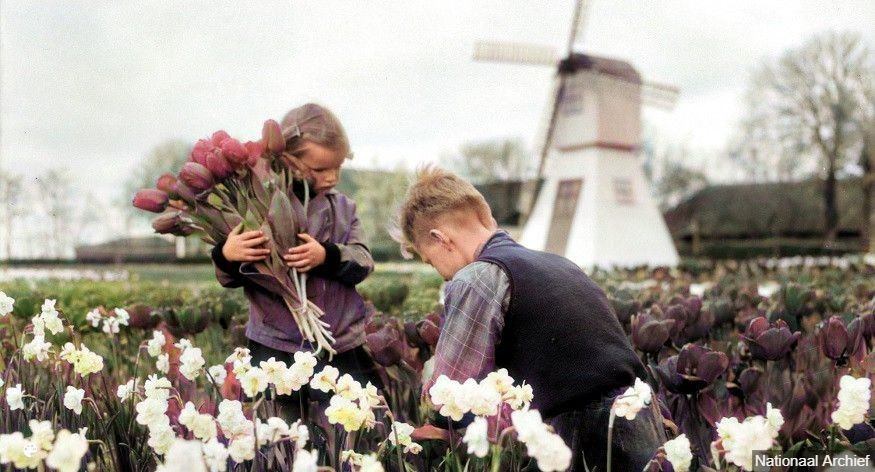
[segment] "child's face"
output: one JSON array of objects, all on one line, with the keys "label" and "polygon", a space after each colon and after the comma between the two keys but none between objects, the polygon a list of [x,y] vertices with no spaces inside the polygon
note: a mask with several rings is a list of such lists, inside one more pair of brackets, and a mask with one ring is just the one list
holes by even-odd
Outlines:
[{"label": "child's face", "polygon": [[444,280],[449,280],[462,268],[469,263],[465,259],[460,248],[456,247],[455,243],[442,231],[438,229],[432,229],[426,241],[418,242],[415,246],[415,250],[424,262],[430,265],[441,275]]},{"label": "child's face", "polygon": [[340,173],[340,168],[346,156],[340,156],[338,152],[322,145],[308,141],[305,141],[295,154],[309,171],[313,179],[314,191],[319,192],[326,191],[336,186],[339,181]]}]

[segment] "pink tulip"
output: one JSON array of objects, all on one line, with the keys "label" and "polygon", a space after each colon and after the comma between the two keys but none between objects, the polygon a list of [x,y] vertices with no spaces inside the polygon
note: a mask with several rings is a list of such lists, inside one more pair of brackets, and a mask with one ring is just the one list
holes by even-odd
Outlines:
[{"label": "pink tulip", "polygon": [[168,203],[169,197],[166,192],[156,189],[141,189],[135,194],[133,201],[133,205],[138,208],[144,210],[157,213],[163,212],[166,208]]},{"label": "pink tulip", "polygon": [[206,165],[207,154],[213,151],[216,146],[209,140],[202,139],[197,141],[197,142],[192,150],[190,157],[190,161],[196,162],[202,165]]},{"label": "pink tulip", "polygon": [[262,133],[262,141],[267,148],[272,152],[276,154],[281,153],[285,148],[286,144],[282,134],[282,130],[279,124],[274,120],[270,119],[264,122]]},{"label": "pink tulip", "polygon": [[213,133],[210,140],[214,146],[221,146],[222,142],[226,139],[230,138],[229,134],[223,130],[220,130]]},{"label": "pink tulip", "polygon": [[215,177],[218,180],[223,180],[232,174],[234,170],[231,165],[231,164],[221,150],[217,148],[212,152],[207,155],[207,159],[206,166]]},{"label": "pink tulip", "polygon": [[209,189],[215,184],[213,176],[208,168],[195,162],[187,162],[182,168],[179,174],[179,179],[189,188],[196,193],[200,193]]},{"label": "pink tulip", "polygon": [[174,193],[174,188],[176,184],[177,180],[173,174],[169,173],[165,173],[158,178],[156,182],[156,188],[169,194]]},{"label": "pink tulip", "polygon": [[254,166],[258,159],[264,154],[265,148],[262,142],[258,141],[250,141],[244,144],[244,146],[248,153],[247,161],[247,165],[250,167]]},{"label": "pink tulip", "polygon": [[222,153],[230,164],[237,169],[247,164],[248,154],[246,147],[237,140],[233,138],[228,138],[222,142],[221,147]]}]

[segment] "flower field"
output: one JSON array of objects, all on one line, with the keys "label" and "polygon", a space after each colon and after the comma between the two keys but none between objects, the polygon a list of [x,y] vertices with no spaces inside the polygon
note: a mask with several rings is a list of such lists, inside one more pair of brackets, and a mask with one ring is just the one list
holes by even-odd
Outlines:
[{"label": "flower field", "polygon": [[[367,347],[380,366],[385,391],[359,383],[307,353],[297,353],[291,365],[274,360],[253,364],[243,334],[247,306],[241,293],[209,284],[173,285],[156,281],[5,281],[0,284],[0,468],[67,470],[297,470],[520,470],[531,465],[543,470],[566,470],[571,459],[569,449],[530,404],[536,392],[501,369],[478,382],[440,379],[426,393],[420,390],[441,329],[437,306],[440,281],[426,275],[377,272],[360,289],[374,305],[367,329]],[[633,418],[651,402],[661,410],[670,440],[656,453],[647,471],[752,470],[753,450],[768,450],[789,457],[845,453],[864,455],[875,449],[875,431],[870,420],[875,324],[875,263],[849,256],[842,259],[794,259],[688,265],[676,270],[597,271],[592,277],[604,288],[648,373],[614,402],[614,424]],[[297,411],[283,410],[272,396],[299,391],[304,385],[331,397],[326,409],[302,400]],[[466,429],[418,428],[440,415],[456,420],[474,417]]]}]

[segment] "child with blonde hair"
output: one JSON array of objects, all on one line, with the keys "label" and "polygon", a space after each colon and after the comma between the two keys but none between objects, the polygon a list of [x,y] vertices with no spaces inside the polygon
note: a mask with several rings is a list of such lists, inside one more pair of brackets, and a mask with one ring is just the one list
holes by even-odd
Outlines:
[{"label": "child with blonde hair", "polygon": [[[337,352],[330,363],[341,372],[350,374],[364,385],[368,382],[382,387],[374,362],[364,348],[366,307],[355,287],[373,271],[374,262],[364,240],[355,202],[333,188],[339,183],[341,165],[351,154],[347,136],[339,120],[327,108],[314,104],[306,104],[287,112],[281,123],[287,145],[285,155],[300,177],[309,181],[310,191],[306,227],[308,232],[297,235],[303,244],[284,249],[284,259],[289,267],[308,274],[306,291],[309,298],[324,311],[323,321],[327,322],[335,339],[334,348]],[[306,342],[281,297],[246,279],[258,276],[250,263],[266,259],[269,252],[265,245],[269,239],[260,231],[256,230],[231,235],[216,245],[212,252],[218,280],[225,287],[242,287],[250,303],[250,314],[246,329],[253,366],[272,357],[289,365],[293,364],[293,353],[299,350],[313,351],[315,347]],[[277,400],[291,416],[297,412],[300,399],[297,392],[291,396],[278,396]],[[327,404],[328,396],[305,385],[300,394]],[[304,200],[304,185],[293,185],[295,195],[300,201]],[[320,360],[317,371],[325,364]]]},{"label": "child with blonde hair", "polygon": [[[497,226],[485,199],[469,182],[436,167],[424,167],[418,171],[397,214],[395,235],[405,251],[414,251],[447,281],[441,331],[435,353],[434,373],[423,389],[424,394],[441,374],[461,383],[470,377],[478,381],[497,368],[505,368],[516,381],[531,384],[534,396],[533,405],[573,451],[572,470],[605,470],[608,417],[613,400],[639,378],[646,378],[644,367],[634,352],[602,290],[576,265],[562,256],[524,248]],[[652,408],[642,410],[634,420],[614,423],[613,470],[642,470],[665,439],[657,411]]]}]

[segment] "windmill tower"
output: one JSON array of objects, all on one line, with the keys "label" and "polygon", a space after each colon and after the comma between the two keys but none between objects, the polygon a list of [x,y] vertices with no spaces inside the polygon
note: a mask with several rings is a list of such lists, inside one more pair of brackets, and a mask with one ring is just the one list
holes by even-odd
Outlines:
[{"label": "windmill tower", "polygon": [[478,43],[474,53],[477,60],[556,66],[557,70],[546,112],[543,139],[537,166],[537,179],[525,184],[518,205],[524,222],[520,243],[530,248],[561,254],[583,267],[633,266],[642,264],[675,266],[678,262],[678,255],[664,220],[651,194],[638,157],[641,139],[641,104],[672,108],[678,89],[668,86],[645,82],[633,66],[621,60],[595,56],[574,51],[575,40],[582,32],[586,14],[585,0],[577,0],[565,55],[558,61],[553,48],[518,44]]}]

